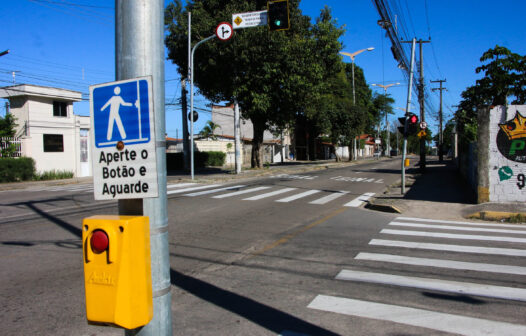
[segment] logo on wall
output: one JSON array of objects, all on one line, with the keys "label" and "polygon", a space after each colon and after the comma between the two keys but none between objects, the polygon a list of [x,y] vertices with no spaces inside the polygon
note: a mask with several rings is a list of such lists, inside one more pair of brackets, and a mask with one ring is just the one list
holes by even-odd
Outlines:
[{"label": "logo on wall", "polygon": [[500,129],[497,135],[497,146],[501,154],[510,160],[517,162],[526,163],[526,118],[522,116],[518,111],[514,118],[508,121],[503,124],[499,124]]}]

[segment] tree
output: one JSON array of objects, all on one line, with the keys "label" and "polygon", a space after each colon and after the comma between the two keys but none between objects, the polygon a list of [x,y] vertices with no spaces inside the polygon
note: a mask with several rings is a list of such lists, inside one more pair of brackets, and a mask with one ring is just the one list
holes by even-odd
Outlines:
[{"label": "tree", "polygon": [[[261,167],[260,150],[263,140],[263,131],[272,127],[282,129],[294,123],[298,113],[304,113],[308,106],[319,94],[319,87],[328,64],[333,64],[337,58],[338,44],[325,42],[322,47],[316,43],[327,29],[314,30],[308,17],[303,15],[298,7],[299,0],[289,0],[291,28],[287,31],[269,32],[267,26],[236,30],[234,37],[224,43],[214,39],[200,46],[194,57],[195,83],[201,93],[213,102],[232,101],[236,98],[241,108],[243,118],[252,120],[254,134],[252,150],[252,167]],[[231,21],[231,14],[266,9],[266,1],[231,0],[188,1],[184,9],[180,0],[176,0],[167,6],[165,14],[165,23],[169,33],[165,40],[169,53],[169,58],[177,65],[182,76],[187,76],[187,12],[192,11],[192,36],[193,44],[213,34],[215,26],[222,21]]]},{"label": "tree", "polygon": [[6,113],[5,117],[0,117],[0,137],[12,137],[15,135],[16,119],[11,113]]},{"label": "tree", "polygon": [[500,105],[506,105],[510,99],[512,104],[526,104],[526,56],[522,56],[511,52],[507,48],[496,45],[494,49],[489,49],[485,52],[480,59],[483,64],[475,69],[476,73],[483,73],[484,77],[476,81],[476,84],[467,88],[461,94],[462,100],[455,115],[458,132],[463,143],[476,141],[477,125],[477,111],[481,106]]},{"label": "tree", "polygon": [[381,124],[385,117],[386,114],[394,114],[392,105],[394,101],[390,94],[374,93],[372,99],[372,103],[369,108],[369,120],[367,124],[369,128],[368,130],[370,133],[374,133],[377,125]]},{"label": "tree", "polygon": [[199,134],[200,137],[207,139],[209,138],[213,140],[217,140],[217,136],[215,134],[215,130],[222,127],[218,124],[211,121],[207,121],[206,125],[202,129]]}]

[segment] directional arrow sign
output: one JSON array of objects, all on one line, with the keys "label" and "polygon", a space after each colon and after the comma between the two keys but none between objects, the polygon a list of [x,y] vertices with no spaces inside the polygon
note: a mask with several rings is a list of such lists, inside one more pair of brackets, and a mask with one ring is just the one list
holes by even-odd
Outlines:
[{"label": "directional arrow sign", "polygon": [[220,40],[225,41],[231,38],[233,34],[233,29],[229,22],[222,22],[217,26],[216,31],[216,35]]}]

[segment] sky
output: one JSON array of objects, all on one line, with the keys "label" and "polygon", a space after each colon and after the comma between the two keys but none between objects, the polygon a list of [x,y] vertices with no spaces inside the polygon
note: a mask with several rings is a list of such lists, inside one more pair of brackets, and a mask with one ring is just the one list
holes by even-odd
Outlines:
[{"label": "sky", "polygon": [[[75,114],[89,115],[89,86],[115,80],[115,57],[114,0],[3,0],[0,15],[3,33],[0,42],[0,52],[9,49],[9,54],[0,57],[0,87],[16,84],[31,84],[56,87],[78,91],[83,94],[83,101],[74,104]],[[426,107],[426,121],[435,134],[438,126],[439,92],[430,89],[439,87],[430,80],[446,80],[443,85],[447,90],[443,91],[444,123],[451,118],[463,90],[474,84],[482,75],[475,73],[475,68],[481,65],[480,58],[483,52],[498,45],[503,46],[520,55],[526,55],[526,36],[523,22],[526,11],[526,0],[385,0],[396,17],[396,25],[400,35],[406,40],[414,38],[432,41],[423,45],[424,73],[429,102]],[[397,66],[390,49],[391,43],[377,22],[380,18],[372,0],[355,0],[351,1],[333,0],[301,0],[300,9],[314,21],[324,6],[329,6],[339,25],[345,26],[346,32],[342,39],[343,51],[352,52],[371,47],[376,49],[356,55],[355,64],[363,68],[366,80],[373,90],[383,94],[383,89],[371,85],[399,83],[386,90],[395,100],[394,104],[396,115],[390,116],[391,123],[404,114],[399,108],[406,108],[408,92],[407,78]],[[166,59],[165,66],[165,87],[166,105],[166,132],[169,137],[182,137],[181,109],[177,104],[181,93],[180,80],[176,66]],[[196,96],[195,105],[200,113],[195,128],[197,133],[211,117],[209,100],[201,96]],[[413,90],[411,111],[418,111],[417,96]],[[0,115],[5,115],[4,101],[0,106]],[[350,57],[345,57],[344,62],[350,62]]]}]

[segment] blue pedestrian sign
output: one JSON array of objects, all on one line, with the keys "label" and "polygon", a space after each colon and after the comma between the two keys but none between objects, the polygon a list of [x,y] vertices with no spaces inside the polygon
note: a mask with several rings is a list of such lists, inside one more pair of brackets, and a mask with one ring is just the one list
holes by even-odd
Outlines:
[{"label": "blue pedestrian sign", "polygon": [[94,127],[95,145],[98,148],[115,146],[120,140],[125,144],[136,144],[149,142],[151,140],[150,119],[150,110],[151,108],[149,98],[149,83],[147,78],[129,80],[104,84],[100,86],[94,86],[92,90],[92,98]]},{"label": "blue pedestrian sign", "polygon": [[94,191],[95,200],[121,199],[158,197],[158,188],[153,96],[151,76],[132,79],[90,86],[91,141]]}]

